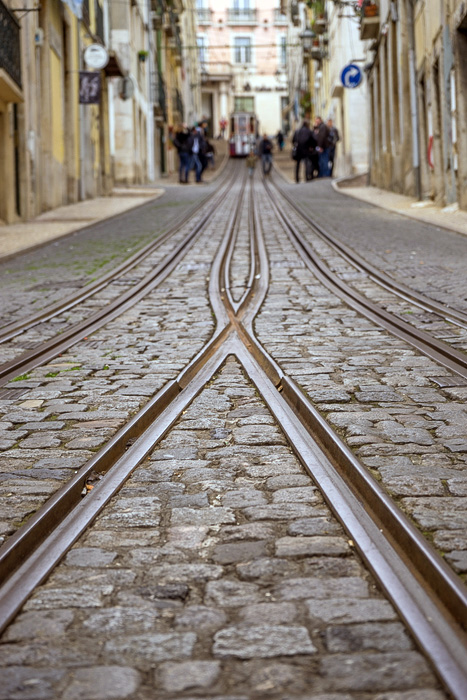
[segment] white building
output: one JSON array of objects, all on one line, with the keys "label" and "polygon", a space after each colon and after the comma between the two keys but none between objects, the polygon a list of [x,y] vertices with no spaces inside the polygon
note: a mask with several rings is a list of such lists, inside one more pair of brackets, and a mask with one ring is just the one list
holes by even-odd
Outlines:
[{"label": "white building", "polygon": [[[315,86],[315,113],[326,119],[332,118],[340,133],[341,139],[338,148],[334,175],[339,176],[366,172],[368,168],[369,138],[368,115],[369,105],[367,76],[364,72],[365,60],[365,49],[364,42],[360,40],[360,29],[354,8],[340,3],[327,2],[329,48],[328,57],[322,68],[321,74],[317,76]],[[341,72],[348,63],[353,63],[359,67],[363,74],[363,80],[357,88],[344,88],[341,79]]]}]

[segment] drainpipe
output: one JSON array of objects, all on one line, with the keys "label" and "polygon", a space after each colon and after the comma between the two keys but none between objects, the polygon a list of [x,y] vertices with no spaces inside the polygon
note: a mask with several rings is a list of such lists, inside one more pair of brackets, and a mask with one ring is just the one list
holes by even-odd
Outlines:
[{"label": "drainpipe", "polygon": [[[85,105],[79,103],[79,158],[80,168],[79,191],[79,201],[84,201],[85,197],[85,175],[84,171],[85,163],[85,126],[84,122],[85,116],[85,110],[84,112]],[[78,44],[78,70],[82,70],[83,68],[82,46],[81,35],[81,20],[77,20]]]},{"label": "drainpipe", "polygon": [[409,56],[410,103],[412,142],[412,165],[414,174],[416,199],[421,200],[421,179],[420,156],[419,129],[418,103],[416,69],[415,44],[414,11],[414,6],[415,0],[407,0],[407,16],[408,34]]}]

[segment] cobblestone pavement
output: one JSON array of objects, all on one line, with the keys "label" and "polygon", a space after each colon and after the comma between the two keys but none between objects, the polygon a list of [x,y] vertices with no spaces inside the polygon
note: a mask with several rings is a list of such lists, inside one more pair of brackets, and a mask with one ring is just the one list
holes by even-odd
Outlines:
[{"label": "cobblestone pavement", "polygon": [[299,185],[291,185],[277,176],[281,186],[325,229],[351,247],[373,264],[414,289],[438,301],[462,310],[467,311],[467,282],[464,268],[467,255],[467,238],[463,235],[410,219],[345,196],[333,190],[331,180],[325,179]]},{"label": "cobblestone pavement", "polygon": [[466,411],[467,387],[438,388],[432,377],[450,377],[448,371],[360,316],[335,297],[303,266],[282,228],[278,227],[273,212],[267,211],[266,202],[259,201],[267,234],[266,241],[271,270],[271,282],[268,295],[255,324],[257,336],[267,350],[287,374],[297,381],[311,400],[404,510],[445,555],[446,561],[460,574],[467,572],[467,479],[466,466],[467,430]]},{"label": "cobblestone pavement", "polygon": [[[398,297],[372,280],[371,276],[350,263],[328,243],[317,235],[310,227],[288,204],[281,196],[279,201],[286,204],[288,208],[288,219],[311,245],[316,254],[325,262],[328,267],[350,286],[358,292],[389,312],[401,318],[406,322],[459,350],[467,352],[467,329],[424,310],[407,300]],[[277,197],[277,191],[272,191]]]},{"label": "cobblestone pavement", "polygon": [[418,653],[393,609],[363,567],[352,546],[235,360],[230,359],[216,379],[205,389],[46,582],[39,588],[1,639],[0,698],[61,698],[65,700],[123,698],[138,700],[180,698],[315,700],[439,700],[445,698],[424,658]]},{"label": "cobblestone pavement", "polygon": [[214,320],[207,299],[207,283],[212,259],[223,235],[240,187],[239,183],[232,187],[229,202],[212,219],[186,258],[162,284],[134,307],[52,362],[30,372],[26,378],[10,382],[9,386],[26,392],[17,399],[0,398],[0,447],[2,454],[0,465],[0,536],[7,537],[83,464],[158,390],[170,379],[174,378],[210,338],[214,328]]},{"label": "cobblestone pavement", "polygon": [[[437,700],[447,698],[391,606],[364,567],[355,550],[236,361],[231,357],[217,378],[206,387],[30,601],[0,640],[0,699],[17,700],[199,699],[230,700]],[[321,285],[304,266],[278,222],[258,181],[255,199],[263,223],[272,284],[254,326],[261,343],[303,390],[388,492],[463,578],[467,570],[466,387],[438,387],[433,377],[451,378],[449,372],[356,314]],[[0,402],[0,448],[3,452],[0,492],[1,532],[6,538],[168,380],[174,378],[212,335],[215,324],[207,292],[212,261],[241,190],[238,182],[186,258],[160,287],[127,312],[52,362],[8,386],[23,394]],[[247,227],[249,201],[245,196],[229,280],[237,301],[247,283],[250,255]]]},{"label": "cobblestone pavement", "polygon": [[2,308],[0,314],[0,325],[4,325],[24,316],[29,316],[36,310],[56,301],[102,276],[145,245],[169,229],[174,221],[215,189],[216,185],[212,184],[204,187],[188,186],[168,186],[162,198],[110,221],[105,221],[85,231],[81,231],[9,260],[0,263],[0,294],[2,298]]},{"label": "cobblestone pavement", "polygon": [[229,269],[229,277],[230,289],[232,297],[235,302],[239,302],[246,290],[249,276],[251,252],[250,248],[251,244],[249,230],[250,226],[249,219],[250,214],[249,189],[245,195],[247,201],[242,209],[242,214],[238,223],[235,245]]},{"label": "cobblestone pavement", "polygon": [[[41,323],[5,342],[0,345],[0,362],[6,362],[19,356],[29,348],[37,345],[68,329],[71,325],[79,323],[124,294],[153,272],[156,267],[181,243],[205,215],[206,209],[210,206],[208,202],[200,211],[196,212],[191,219],[138,264],[100,290],[71,309],[67,309],[47,321]],[[22,308],[8,315],[12,321],[25,315]]]}]

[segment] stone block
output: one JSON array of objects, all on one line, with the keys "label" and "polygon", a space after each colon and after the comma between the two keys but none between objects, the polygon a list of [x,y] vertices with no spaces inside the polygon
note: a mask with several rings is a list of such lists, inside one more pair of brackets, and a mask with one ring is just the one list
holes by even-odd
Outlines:
[{"label": "stone block", "polygon": [[293,627],[282,625],[261,625],[257,626],[233,626],[219,631],[214,635],[213,653],[215,657],[228,658],[234,657],[243,659],[254,658],[263,658],[314,654],[317,650],[311,641],[307,629],[303,627]]}]

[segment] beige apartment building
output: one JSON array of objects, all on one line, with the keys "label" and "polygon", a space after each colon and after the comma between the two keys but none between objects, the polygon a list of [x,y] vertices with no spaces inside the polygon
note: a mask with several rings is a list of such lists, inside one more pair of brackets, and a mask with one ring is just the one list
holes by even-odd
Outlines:
[{"label": "beige apartment building", "polygon": [[208,120],[211,135],[218,135],[221,119],[227,118],[233,110],[243,110],[255,112],[259,120],[261,131],[273,134],[284,127],[284,116],[289,100],[289,88],[288,61],[290,38],[290,14],[286,10],[286,4],[275,0],[197,0],[197,17],[198,23],[197,38],[201,75],[202,113]]},{"label": "beige apartment building", "polygon": [[442,206],[467,208],[467,4],[460,0],[360,0],[361,37],[367,41],[367,70],[370,94],[370,178],[373,185],[431,200]]}]

